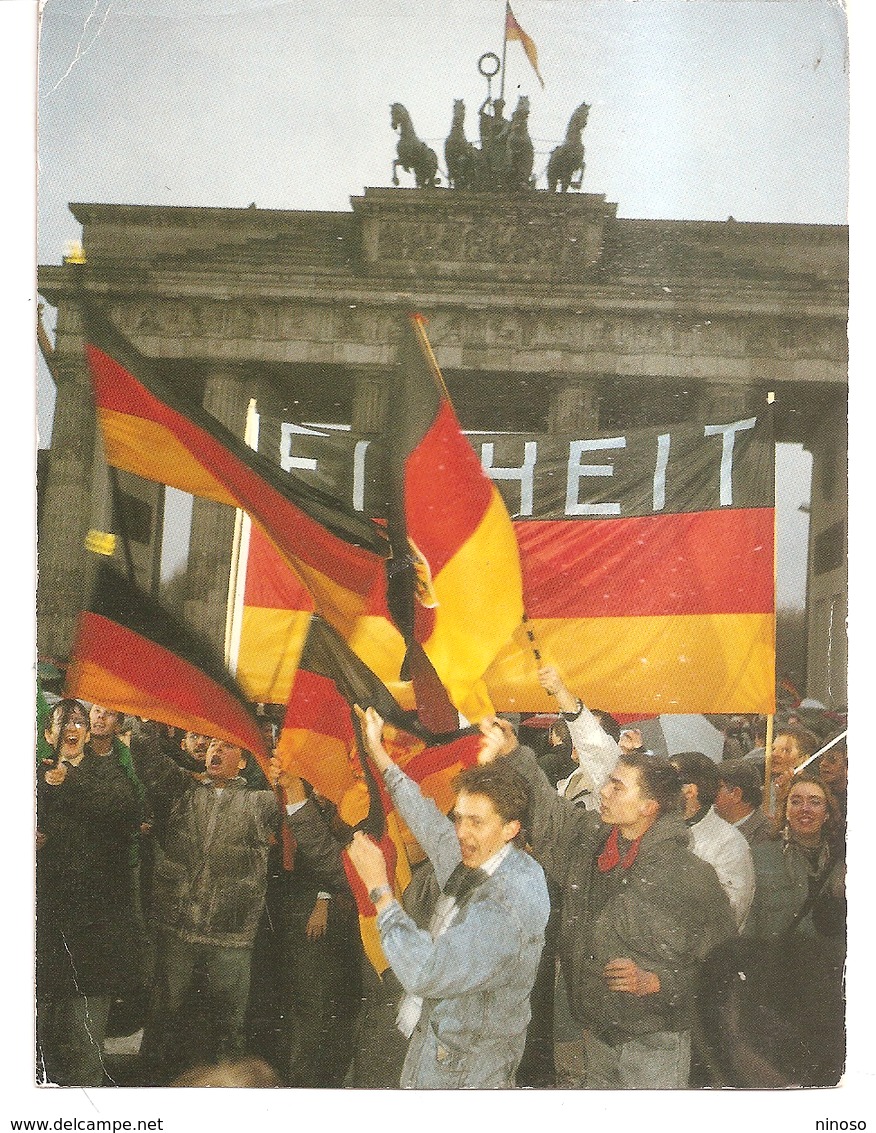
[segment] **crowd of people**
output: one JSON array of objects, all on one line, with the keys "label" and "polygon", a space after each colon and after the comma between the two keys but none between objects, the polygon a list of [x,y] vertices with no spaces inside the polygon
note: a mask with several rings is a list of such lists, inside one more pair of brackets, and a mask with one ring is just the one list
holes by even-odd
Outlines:
[{"label": "crowd of people", "polygon": [[[762,717],[728,717],[722,761],[695,751],[660,756],[606,712],[588,709],[550,665],[538,674],[559,709],[547,729],[502,716],[482,720],[479,762],[459,775],[453,809],[445,815],[393,761],[383,741],[383,722],[373,709],[359,710],[364,747],[408,833],[410,881],[400,893],[383,852],[344,811],[276,759],[267,768],[229,741],[125,716],[111,707],[60,698],[46,712],[38,734],[36,892],[37,1079],[65,1086],[236,1084],[320,1088],[653,1088],[825,1086],[837,1084],[844,1064],[846,744],[838,718],[789,710],[777,718],[769,752]],[[137,1035],[132,1069],[120,1084],[108,1053],[113,1035]],[[359,921],[365,893],[387,968],[377,973]],[[278,731],[268,705],[262,720],[269,750]],[[799,1011],[802,989],[819,1010]]]}]

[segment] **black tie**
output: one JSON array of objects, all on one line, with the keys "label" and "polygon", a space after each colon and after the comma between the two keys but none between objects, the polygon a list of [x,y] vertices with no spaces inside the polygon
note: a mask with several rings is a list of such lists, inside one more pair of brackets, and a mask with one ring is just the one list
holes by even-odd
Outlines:
[{"label": "black tie", "polygon": [[461,905],[472,890],[489,876],[481,868],[471,868],[460,862],[453,871],[442,889],[443,895],[454,897],[457,907]]}]

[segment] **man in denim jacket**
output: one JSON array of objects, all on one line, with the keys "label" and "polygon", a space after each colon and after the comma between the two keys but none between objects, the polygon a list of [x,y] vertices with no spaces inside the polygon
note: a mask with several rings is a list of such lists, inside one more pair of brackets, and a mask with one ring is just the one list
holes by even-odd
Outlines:
[{"label": "man in denim jacket", "polygon": [[511,1088],[523,1051],[530,1014],[529,999],[541,953],[549,910],[548,892],[542,868],[516,844],[528,801],[524,782],[505,764],[469,768],[458,777],[453,819],[448,819],[390,759],[381,741],[383,721],[371,708],[361,714],[365,743],[399,811],[431,861],[442,889],[428,931],[420,929],[394,898],[381,850],[362,832],[356,833],[348,853],[376,908],[383,950],[406,993],[399,1012],[399,1027],[411,1036],[400,1083],[403,1088]]}]

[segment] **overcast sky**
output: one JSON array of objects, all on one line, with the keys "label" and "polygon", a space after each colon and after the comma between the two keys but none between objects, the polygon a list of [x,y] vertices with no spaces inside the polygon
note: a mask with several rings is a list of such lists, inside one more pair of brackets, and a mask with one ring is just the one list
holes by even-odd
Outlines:
[{"label": "overcast sky", "polygon": [[[397,138],[389,123],[389,103],[400,100],[410,112],[418,135],[432,144],[441,159],[455,97],[465,99],[469,137],[476,139],[477,109],[489,90],[476,64],[485,51],[501,54],[504,0],[145,0],[46,0],[43,9],[39,61],[38,262],[59,263],[66,244],[82,235],[67,206],[72,201],[280,208],[345,210],[365,186],[388,186]],[[538,175],[578,103],[589,102],[584,190],[607,195],[623,217],[817,223],[845,223],[848,203],[848,58],[846,21],[840,5],[824,0],[685,0],[517,0],[513,12],[538,48],[543,91],[519,43],[508,44],[505,96],[511,108],[520,93],[529,96]],[[780,605],[803,605],[805,582],[809,458],[799,446],[781,450],[778,595]],[[40,365],[37,398],[41,444],[49,441],[54,388]],[[185,550],[168,539],[165,566],[172,569]]]}]

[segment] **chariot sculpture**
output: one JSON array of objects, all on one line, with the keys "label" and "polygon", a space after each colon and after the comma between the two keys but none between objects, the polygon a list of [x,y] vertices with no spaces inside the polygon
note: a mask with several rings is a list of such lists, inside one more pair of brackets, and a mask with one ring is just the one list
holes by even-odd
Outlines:
[{"label": "chariot sculpture", "polygon": [[[454,100],[450,130],[445,140],[443,153],[448,187],[460,191],[521,193],[535,189],[537,177],[533,175],[535,150],[529,131],[530,98],[521,94],[510,119],[505,117],[505,103],[502,97],[493,99],[489,94],[478,110],[479,146],[468,139],[465,128],[466,107],[462,99]],[[399,133],[396,157],[392,165],[392,183],[399,186],[398,168],[414,175],[416,188],[432,188],[441,184],[436,151],[417,136],[410,113],[400,102],[391,104],[391,127]],[[589,105],[583,102],[570,117],[563,142],[551,151],[546,169],[547,186],[550,192],[580,189],[584,171],[584,149],[581,138],[588,119]]]}]

